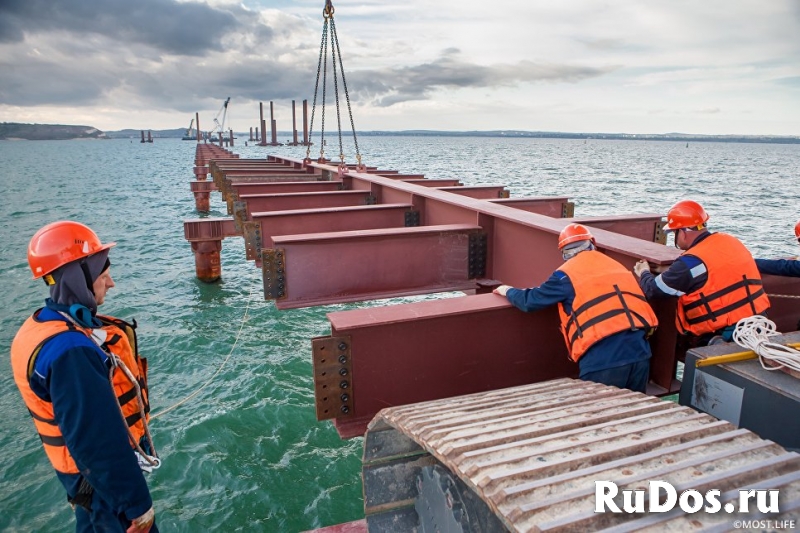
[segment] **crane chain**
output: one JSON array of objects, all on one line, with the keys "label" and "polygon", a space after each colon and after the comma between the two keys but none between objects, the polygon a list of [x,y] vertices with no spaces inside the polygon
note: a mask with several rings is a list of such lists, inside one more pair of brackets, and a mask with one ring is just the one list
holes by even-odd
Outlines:
[{"label": "crane chain", "polygon": [[318,163],[325,163],[325,158],[324,156],[325,146],[324,134],[325,130],[325,110],[326,98],[327,76],[327,64],[328,60],[327,56],[328,44],[327,30],[328,26],[328,21],[326,20],[324,25],[323,36],[324,51],[323,56],[323,74],[322,97],[321,125],[320,134],[321,135],[320,142],[320,155],[318,159]]},{"label": "crane chain", "polygon": [[[311,145],[311,137],[312,139],[314,121],[319,83],[319,79],[323,60],[323,46],[327,40],[328,22],[327,17],[324,23],[322,37],[320,44],[319,56],[316,77],[314,95],[312,106],[312,110],[310,122],[308,142],[304,164],[308,164],[311,163],[310,155]],[[322,141],[320,143],[322,146]]]},{"label": "crane chain", "polygon": [[357,162],[356,171],[358,172],[362,172],[366,170],[365,166],[361,164],[361,156],[358,144],[351,105],[346,80],[344,69],[342,61],[342,57],[339,45],[338,34],[335,28],[335,23],[332,18],[331,23],[332,33],[334,44],[339,56],[340,68],[347,106],[353,136]]},{"label": "crane chain", "polygon": [[326,0],[323,15],[324,22],[316,77],[309,133],[309,143],[303,165],[311,164],[310,154],[311,146],[310,139],[313,134],[313,128],[316,110],[320,73],[322,73],[322,95],[320,141],[320,155],[318,162],[322,163],[326,162],[324,157],[325,145],[325,110],[327,95],[328,29],[330,21],[330,38],[332,69],[334,85],[334,93],[338,131],[340,164],[338,169],[341,177],[348,170],[345,160],[343,145],[338,82],[337,61],[338,54],[338,69],[341,73],[343,87],[347,105],[348,114],[353,135],[357,164],[355,168],[357,172],[366,172],[366,167],[362,163],[362,158],[358,144],[354,121],[337,32],[334,19],[334,9],[331,0]]},{"label": "crane chain", "polygon": [[[339,169],[339,174],[342,175],[346,170],[346,166],[344,163],[341,123],[339,102],[338,79],[336,65],[336,48],[331,41],[332,63],[335,96],[336,114],[338,131],[339,149],[339,156],[340,160]],[[331,18],[331,36],[332,38],[336,35],[334,22]]]}]

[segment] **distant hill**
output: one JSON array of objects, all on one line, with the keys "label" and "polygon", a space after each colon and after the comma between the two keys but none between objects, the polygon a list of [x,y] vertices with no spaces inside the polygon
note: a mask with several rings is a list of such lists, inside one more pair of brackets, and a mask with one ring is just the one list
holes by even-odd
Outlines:
[{"label": "distant hill", "polygon": [[[187,130],[184,128],[179,128],[177,129],[161,130],[144,130],[146,136],[149,131],[153,138],[181,138]],[[136,139],[141,138],[141,130],[131,129],[124,129],[122,130],[105,132],[105,135],[109,138],[117,139],[122,138],[131,138]]]},{"label": "distant hill", "polygon": [[76,125],[38,124],[10,123],[0,123],[0,140],[12,140],[16,139],[33,140],[60,140],[83,139],[102,139],[107,137],[102,131],[90,126]]}]

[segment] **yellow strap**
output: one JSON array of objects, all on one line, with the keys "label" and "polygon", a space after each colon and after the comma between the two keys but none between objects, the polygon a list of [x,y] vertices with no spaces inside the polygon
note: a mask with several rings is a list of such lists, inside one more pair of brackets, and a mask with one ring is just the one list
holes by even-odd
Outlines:
[{"label": "yellow strap", "polygon": [[[759,356],[753,351],[743,351],[730,354],[709,357],[704,359],[698,359],[695,364],[696,367],[702,367],[754,359],[755,359]],[[800,348],[800,343],[790,343],[786,345],[793,348]]]}]

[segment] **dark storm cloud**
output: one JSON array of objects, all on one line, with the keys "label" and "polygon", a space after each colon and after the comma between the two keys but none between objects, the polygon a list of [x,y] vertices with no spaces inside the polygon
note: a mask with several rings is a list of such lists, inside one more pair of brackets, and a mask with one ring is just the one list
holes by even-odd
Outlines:
[{"label": "dark storm cloud", "polygon": [[[146,44],[171,54],[188,55],[201,55],[210,49],[218,47],[222,37],[234,31],[241,25],[232,11],[219,10],[204,4],[179,2],[167,0],[1,0],[0,5],[0,43],[11,43],[23,41],[25,35],[49,32],[64,32],[79,35],[99,34],[121,42]],[[242,9],[230,6],[226,9]]]},{"label": "dark storm cloud", "polygon": [[[235,110],[240,102],[313,98],[317,56],[316,46],[301,44],[308,42],[303,25],[290,18],[271,28],[256,15],[235,6],[225,6],[233,11],[223,13],[200,4],[159,3],[160,14],[148,28],[132,23],[155,6],[155,0],[143,0],[143,4],[111,2],[119,8],[115,14],[101,1],[96,11],[75,0],[56,2],[45,22],[36,20],[20,0],[1,1],[3,15],[11,14],[27,23],[18,25],[24,32],[23,40],[0,45],[0,103],[12,106],[114,104],[111,99],[124,98],[123,105],[136,106],[155,110],[189,112],[230,96]],[[435,61],[397,68],[347,70],[347,81],[354,104],[388,106],[407,101],[428,99],[437,90],[445,88],[482,88],[514,85],[525,82],[572,83],[602,75],[612,69],[536,63],[525,61],[514,64],[479,65],[462,60],[458,49],[448,48]],[[235,53],[210,44],[222,38],[222,31],[196,31],[200,25],[195,21],[206,16],[215,21],[218,15],[230,25],[238,24],[233,43],[225,43],[236,49]],[[103,37],[88,39],[79,32],[93,25],[81,20],[87,17],[102,21]],[[185,55],[189,45],[198,51],[196,36],[205,35],[206,48],[201,56]],[[174,26],[181,26],[175,34],[156,42],[148,36]],[[59,27],[73,19],[76,25],[70,33],[44,31],[48,26]],[[135,32],[135,39],[111,38],[114,32]],[[289,47],[263,46],[272,37]],[[332,79],[329,72],[328,103],[333,101]],[[344,101],[344,88],[340,85],[340,102]],[[35,6],[44,0],[26,0]],[[5,37],[14,36],[6,25]],[[77,9],[66,10],[66,3]]]},{"label": "dark storm cloud", "polygon": [[45,104],[94,105],[109,91],[121,84],[121,78],[115,73],[87,62],[83,62],[19,61],[12,63],[0,59],[0,70],[3,74],[0,84],[0,103],[19,106],[33,106]]},{"label": "dark storm cloud", "polygon": [[[155,76],[141,72],[126,73],[125,84],[129,90],[154,106],[185,112],[194,112],[208,98],[223,100],[228,96],[232,97],[230,111],[241,117],[241,102],[251,100],[257,101],[282,100],[313,98],[314,73],[304,64],[287,64],[265,59],[249,61],[245,64],[217,63],[207,65],[201,69],[189,67],[166,70]],[[256,113],[252,110],[247,113]]]},{"label": "dark storm cloud", "polygon": [[462,61],[458,58],[459,50],[450,48],[444,51],[442,57],[432,62],[396,69],[386,69],[378,71],[359,71],[352,74],[353,86],[358,88],[358,94],[375,105],[386,107],[405,101],[427,99],[432,91],[442,88],[477,88],[509,86],[522,82],[531,82],[574,83],[584,80],[601,76],[615,69],[616,67],[597,68],[556,64],[535,63],[530,61],[521,61],[515,64],[498,64],[486,66]]}]

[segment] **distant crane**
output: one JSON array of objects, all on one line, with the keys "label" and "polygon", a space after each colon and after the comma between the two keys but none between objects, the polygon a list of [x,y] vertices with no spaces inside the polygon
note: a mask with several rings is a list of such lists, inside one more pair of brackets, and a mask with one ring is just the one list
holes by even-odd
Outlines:
[{"label": "distant crane", "polygon": [[191,118],[190,125],[182,138],[182,140],[196,140],[197,136],[193,127],[195,118]]},{"label": "distant crane", "polygon": [[[230,101],[230,97],[228,97],[223,104],[221,108],[213,119],[214,127],[208,134],[208,138],[213,138],[216,133],[220,136],[224,135],[225,129],[225,125],[228,105]],[[219,120],[220,114],[222,115],[222,121]]]}]

